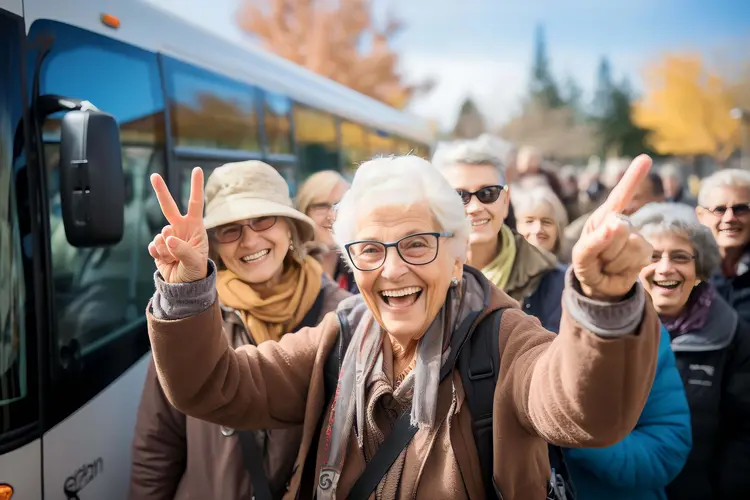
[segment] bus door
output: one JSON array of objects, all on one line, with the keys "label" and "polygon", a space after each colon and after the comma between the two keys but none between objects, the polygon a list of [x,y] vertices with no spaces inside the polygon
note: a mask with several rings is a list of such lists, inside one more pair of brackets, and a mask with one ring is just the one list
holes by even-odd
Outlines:
[{"label": "bus door", "polygon": [[34,284],[35,271],[33,264],[38,245],[34,237],[30,183],[24,157],[24,132],[23,111],[26,107],[23,60],[24,31],[20,0],[0,0],[0,460],[0,497],[15,500],[37,500],[43,498],[41,431],[39,405],[39,384],[36,315],[38,308]]}]

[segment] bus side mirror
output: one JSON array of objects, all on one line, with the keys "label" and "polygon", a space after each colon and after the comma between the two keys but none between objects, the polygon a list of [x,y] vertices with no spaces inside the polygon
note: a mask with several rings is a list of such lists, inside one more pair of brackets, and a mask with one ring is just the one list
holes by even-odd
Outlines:
[{"label": "bus side mirror", "polygon": [[63,221],[67,239],[74,247],[90,247],[116,244],[122,239],[124,224],[124,181],[121,146],[118,125],[113,116],[99,111],[73,111],[66,112],[61,121],[60,172],[60,190]]}]

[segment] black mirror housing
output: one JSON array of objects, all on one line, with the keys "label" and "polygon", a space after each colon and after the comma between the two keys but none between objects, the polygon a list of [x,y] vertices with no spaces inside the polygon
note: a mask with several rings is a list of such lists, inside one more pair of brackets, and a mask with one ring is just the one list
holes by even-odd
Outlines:
[{"label": "black mirror housing", "polygon": [[124,227],[124,177],[122,165],[122,152],[118,125],[113,116],[99,111],[75,111],[64,114],[61,123],[60,167],[60,190],[63,220],[66,236],[70,244],[77,247],[103,246],[116,244],[122,239]]}]

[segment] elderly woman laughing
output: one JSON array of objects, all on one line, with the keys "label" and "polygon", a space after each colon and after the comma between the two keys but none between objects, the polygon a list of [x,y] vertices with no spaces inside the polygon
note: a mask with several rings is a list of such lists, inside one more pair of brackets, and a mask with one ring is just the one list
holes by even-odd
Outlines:
[{"label": "elderly woman laughing", "polygon": [[[316,327],[303,329],[276,342],[233,349],[223,335],[215,288],[216,270],[208,255],[202,216],[202,171],[194,169],[188,214],[181,215],[162,179],[155,175],[151,180],[173,232],[162,251],[149,247],[157,265],[155,294],[147,309],[149,332],[159,376],[168,399],[184,414],[239,429],[270,428],[304,424],[304,435],[286,498],[353,499],[485,499],[493,492],[506,500],[545,498],[551,479],[547,443],[571,447],[608,446],[622,439],[635,427],[655,376],[660,323],[636,277],[650,259],[651,247],[619,214],[652,164],[648,156],[637,157],[606,203],[589,220],[568,272],[560,334],[552,335],[477,270],[464,265],[470,229],[460,197],[429,162],[412,156],[375,159],[361,165],[340,204],[333,234],[353,270],[361,295],[345,300]],[[471,391],[463,384],[460,352],[469,336],[483,328],[482,320],[497,310],[504,310],[495,335],[500,371],[491,402],[493,460],[490,474],[483,476],[471,423],[480,416],[469,414]],[[328,359],[338,356],[333,390],[327,391]]]}]

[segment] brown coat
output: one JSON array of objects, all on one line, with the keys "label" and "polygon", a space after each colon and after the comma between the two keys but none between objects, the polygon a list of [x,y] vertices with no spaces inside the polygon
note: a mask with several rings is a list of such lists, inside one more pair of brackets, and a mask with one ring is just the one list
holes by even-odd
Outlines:
[{"label": "brown coat", "polygon": [[[638,331],[615,338],[602,338],[577,323],[565,308],[559,335],[546,332],[535,318],[525,315],[505,293],[491,285],[489,311],[503,307],[512,308],[504,313],[499,334],[501,373],[494,397],[494,478],[505,500],[544,499],[549,470],[546,442],[573,447],[601,447],[615,444],[633,430],[647,399],[655,372],[660,329],[658,319],[648,299]],[[221,332],[222,321],[219,307],[215,304],[204,311],[180,320],[158,320],[149,312],[149,331],[157,368],[168,398],[176,407],[193,416],[235,428],[270,428],[304,424],[303,437],[286,499],[311,498],[315,486],[313,480],[301,485],[307,453],[317,447],[316,427],[327,406],[324,397],[324,363],[338,336],[339,324],[336,314],[329,314],[320,325],[284,337],[280,342],[232,349]],[[446,498],[485,499],[484,488],[459,374],[455,373],[440,385],[437,411],[440,424],[434,440],[426,442],[417,435],[408,447],[397,499],[432,500]],[[344,499],[364,466],[364,458],[353,440],[339,484],[338,497]],[[196,498],[210,498],[203,490],[196,490]],[[617,309],[607,309],[606,314],[617,315]]]},{"label": "brown coat", "polygon": [[[165,500],[200,499],[243,500],[251,498],[250,478],[244,467],[238,437],[229,429],[185,415],[174,408],[164,395],[152,360],[149,366],[138,414],[134,442],[129,500]],[[290,478],[302,437],[302,425],[258,433],[256,437],[262,450],[262,442],[266,439],[265,467],[274,496],[280,499]],[[221,308],[224,337],[234,348],[254,343],[238,315],[231,309]],[[323,284],[323,302],[319,321],[329,312],[335,310],[339,302],[350,295],[330,280]]]}]

